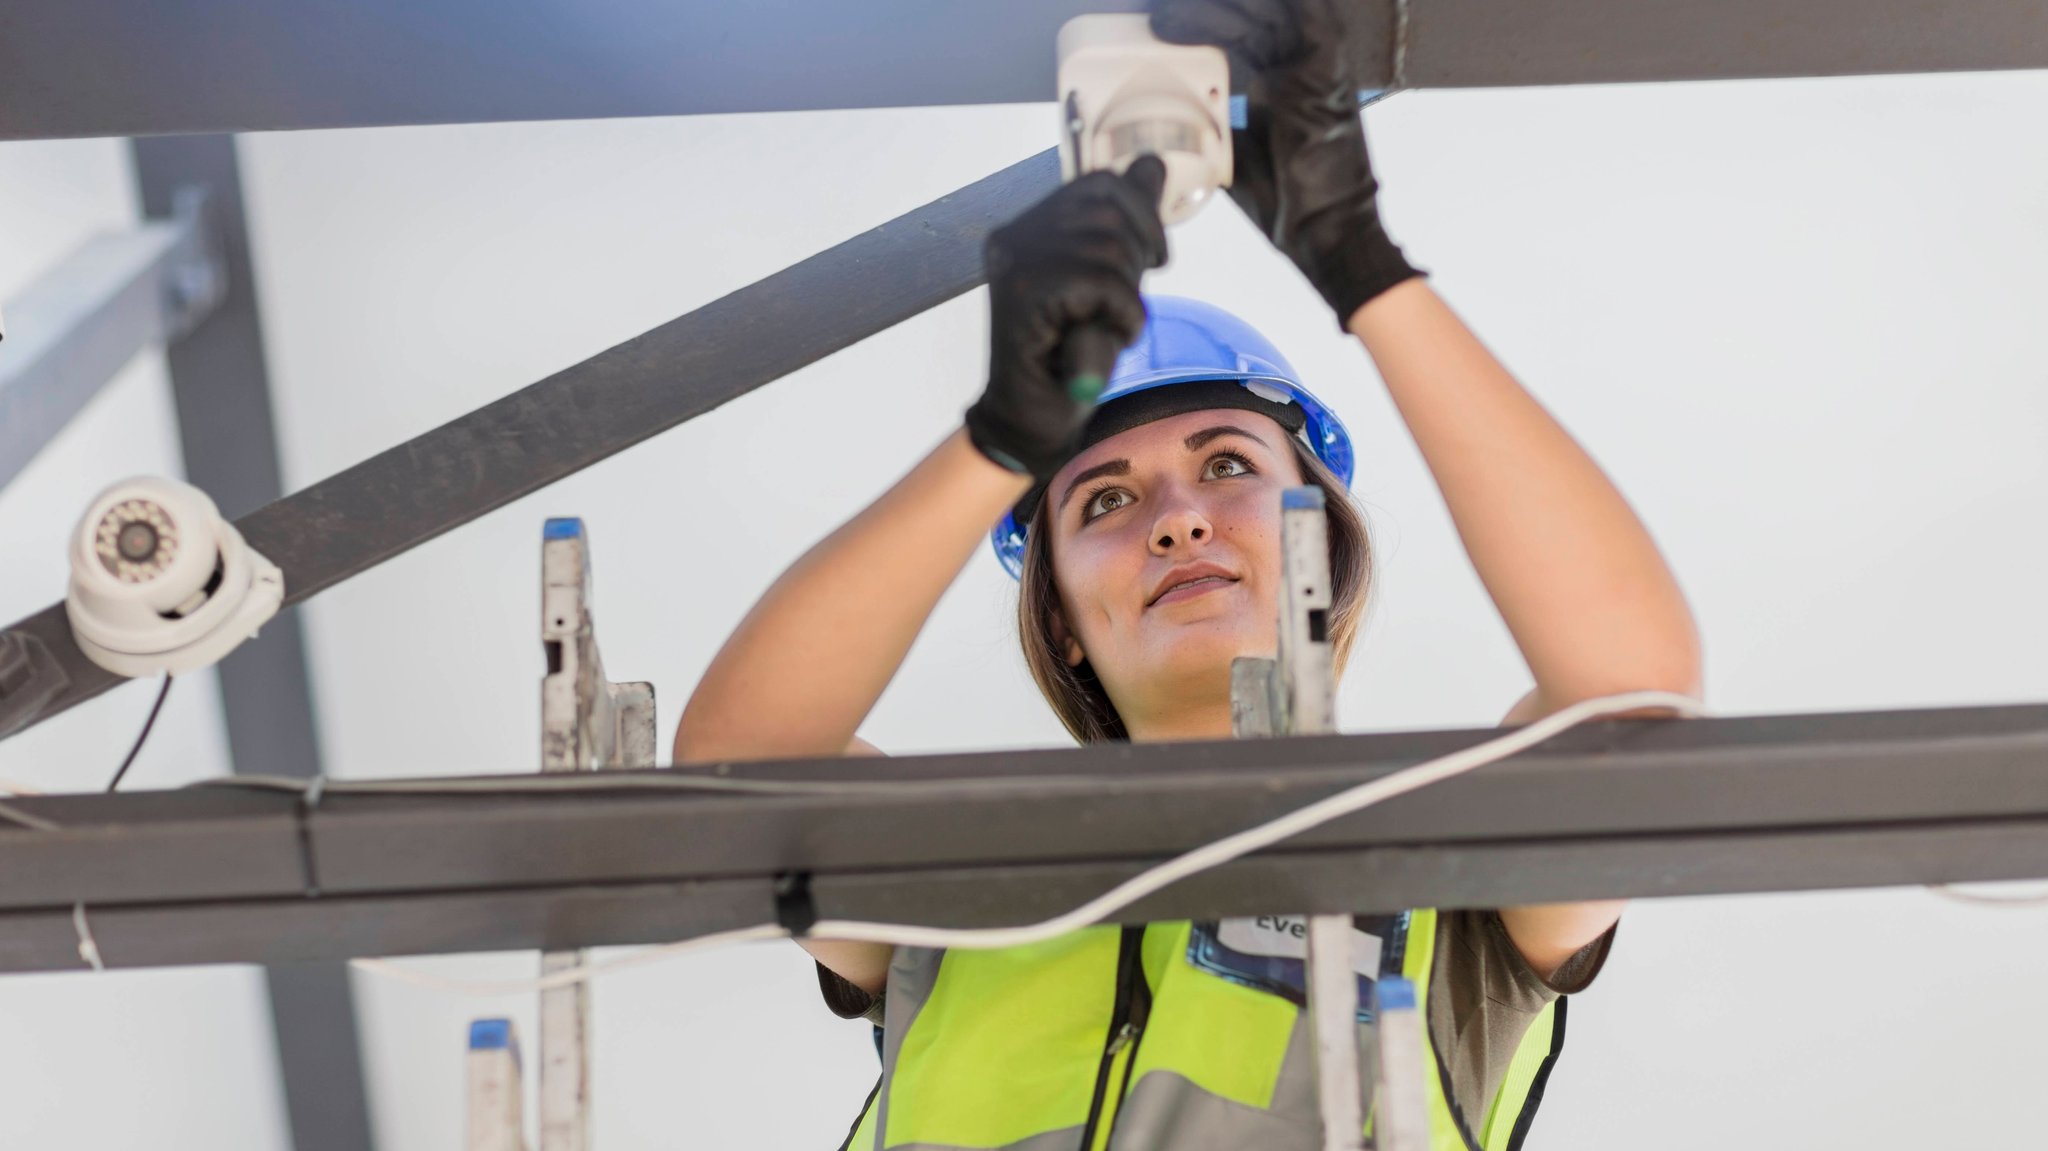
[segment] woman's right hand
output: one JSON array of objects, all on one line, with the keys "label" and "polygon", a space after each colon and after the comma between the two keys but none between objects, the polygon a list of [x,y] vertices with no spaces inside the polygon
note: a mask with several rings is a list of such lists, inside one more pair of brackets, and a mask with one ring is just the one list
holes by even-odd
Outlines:
[{"label": "woman's right hand", "polygon": [[1096,171],[1067,184],[988,237],[985,250],[990,292],[990,365],[986,392],[966,413],[965,424],[974,447],[1001,467],[1044,480],[1065,463],[1092,409],[1095,396],[1070,394],[1069,382],[1079,365],[1066,363],[1062,350],[1074,333],[1086,327],[1098,327],[1122,348],[1135,341],[1146,319],[1138,288],[1143,273],[1164,263],[1168,247],[1158,205],[1166,171],[1157,157],[1143,156],[1122,175]]}]

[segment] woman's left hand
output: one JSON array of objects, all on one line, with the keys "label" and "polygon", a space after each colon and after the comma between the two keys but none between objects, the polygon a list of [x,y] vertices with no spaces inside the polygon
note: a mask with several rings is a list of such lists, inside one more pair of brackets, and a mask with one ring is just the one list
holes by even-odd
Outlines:
[{"label": "woman's left hand", "polygon": [[1385,233],[1375,204],[1378,187],[1368,158],[1358,98],[1359,86],[1345,52],[1346,26],[1338,0],[1156,0],[1152,16],[1154,34],[1172,43],[1214,45],[1226,51],[1234,69],[1249,71],[1247,127],[1233,133],[1233,197],[1255,224],[1295,263],[1334,310],[1342,328],[1362,304],[1397,284],[1420,274]]}]

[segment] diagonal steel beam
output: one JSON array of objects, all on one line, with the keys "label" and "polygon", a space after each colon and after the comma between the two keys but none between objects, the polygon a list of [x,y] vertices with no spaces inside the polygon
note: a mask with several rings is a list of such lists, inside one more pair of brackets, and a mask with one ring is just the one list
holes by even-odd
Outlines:
[{"label": "diagonal steel beam", "polygon": [[[223,276],[213,286],[220,299],[214,312],[166,351],[187,478],[207,491],[228,516],[275,500],[283,490],[235,141],[230,135],[136,140],[131,146],[145,214],[163,214],[185,188],[206,188],[203,211]],[[368,1151],[373,1140],[350,977],[344,964],[330,962],[266,968],[265,976],[294,1151]],[[238,771],[260,766],[302,779],[321,775],[321,760],[300,620],[295,614],[276,619],[221,663],[219,674],[231,760]]]},{"label": "diagonal steel beam", "polygon": [[[0,139],[1049,101],[1054,95],[1053,37],[1063,21],[1082,12],[1142,10],[1143,0],[1036,0],[1026,3],[976,3],[971,0],[777,0],[772,4],[675,3],[670,0],[309,0],[264,6],[243,0],[70,0],[0,13]],[[1454,87],[2048,68],[2048,6],[2026,0],[1405,0],[1407,36],[1398,35],[1397,0],[1349,0],[1357,13],[1352,49],[1365,87]]]},{"label": "diagonal steel beam", "polygon": [[[983,284],[982,244],[987,232],[1058,186],[1058,156],[1051,149],[978,181],[237,520],[247,543],[282,567],[289,606],[469,521]],[[30,674],[0,679],[0,738],[64,711],[121,682],[78,652],[60,603],[20,621],[0,635],[0,653],[10,646],[35,653]]]}]

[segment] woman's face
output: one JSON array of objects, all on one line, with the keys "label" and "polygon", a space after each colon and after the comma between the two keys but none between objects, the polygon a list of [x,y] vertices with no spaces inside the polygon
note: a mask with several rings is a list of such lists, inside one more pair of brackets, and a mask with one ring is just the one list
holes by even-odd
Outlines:
[{"label": "woman's face", "polygon": [[1265,415],[1234,409],[1212,409],[1163,419],[1114,436],[1084,451],[1057,473],[1047,489],[1052,564],[1066,635],[1064,656],[1075,665],[1085,657],[1135,735],[1147,716],[1228,703],[1229,663],[1239,655],[1271,656],[1275,650],[1280,572],[1280,507],[1282,490],[1305,482],[1284,428]]}]

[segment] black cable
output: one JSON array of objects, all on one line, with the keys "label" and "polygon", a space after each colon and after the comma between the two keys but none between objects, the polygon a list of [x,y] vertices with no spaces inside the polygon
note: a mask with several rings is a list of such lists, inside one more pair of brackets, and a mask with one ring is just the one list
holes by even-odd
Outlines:
[{"label": "black cable", "polygon": [[133,745],[113,777],[107,789],[107,793],[113,793],[137,757],[148,737],[169,692],[173,677],[166,673],[160,690],[144,724]]}]

